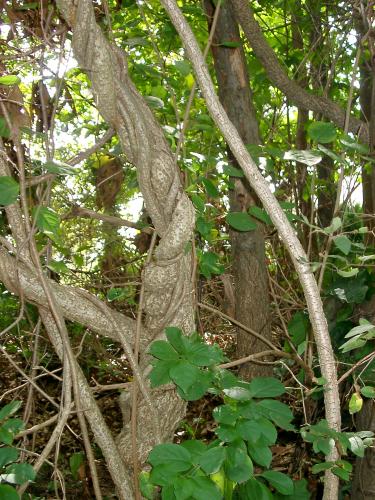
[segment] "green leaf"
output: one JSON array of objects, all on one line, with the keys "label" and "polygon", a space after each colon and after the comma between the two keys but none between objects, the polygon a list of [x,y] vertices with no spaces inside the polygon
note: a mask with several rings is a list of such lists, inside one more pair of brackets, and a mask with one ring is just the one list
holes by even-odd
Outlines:
[{"label": "green leaf", "polygon": [[267,225],[271,225],[273,224],[271,219],[265,210],[255,205],[249,208],[248,212],[259,220]]},{"label": "green leaf", "polygon": [[306,340],[307,334],[310,327],[310,323],[308,315],[303,311],[297,311],[292,317],[287,326],[290,336],[294,345],[297,346]]},{"label": "green leaf", "polygon": [[22,82],[21,81],[19,77],[15,75],[3,75],[5,76],[0,76],[0,85],[11,86],[13,85],[17,85]]},{"label": "green leaf", "polygon": [[334,217],[329,227],[324,228],[324,232],[327,234],[332,234],[338,230],[342,225],[342,221],[340,217]]},{"label": "green leaf", "polygon": [[78,471],[81,466],[84,462],[84,454],[81,452],[76,452],[71,455],[69,459],[69,464],[72,475],[75,480],[79,479],[78,478]]},{"label": "green leaf", "polygon": [[186,361],[181,360],[174,364],[170,370],[170,376],[177,386],[181,387],[181,389],[185,392],[198,380],[201,374],[199,368]]},{"label": "green leaf", "polygon": [[251,460],[243,448],[233,445],[229,445],[227,448],[227,457],[224,465],[225,469],[226,476],[231,480],[240,483],[247,481],[253,474],[253,465]]},{"label": "green leaf", "polygon": [[150,354],[159,359],[167,361],[175,360],[179,360],[179,355],[175,350],[168,342],[161,340],[157,340],[152,343],[149,350]]},{"label": "green leaf", "polygon": [[202,180],[203,185],[204,184],[206,191],[209,197],[216,198],[220,196],[220,194],[216,187],[211,180],[204,178]]},{"label": "green leaf", "polygon": [[3,500],[19,500],[19,496],[17,492],[12,486],[4,484],[0,484],[0,498]]},{"label": "green leaf", "polygon": [[68,164],[62,163],[58,163],[53,161],[49,161],[45,163],[44,167],[48,172],[61,175],[76,175],[79,173],[77,169],[73,167]]},{"label": "green leaf", "polygon": [[153,500],[156,489],[154,485],[151,484],[150,479],[150,473],[148,472],[142,471],[140,474],[139,481],[140,489],[143,497],[147,499],[148,500]]},{"label": "green leaf", "polygon": [[360,391],[362,395],[368,398],[375,398],[375,387],[371,386],[363,386]]},{"label": "green leaf", "polygon": [[232,426],[224,424],[221,424],[215,431],[216,435],[218,436],[221,441],[228,442],[232,442],[239,439],[241,437],[239,434],[238,430]]},{"label": "green leaf", "polygon": [[205,394],[212,383],[214,377],[213,373],[206,371],[199,370],[199,377],[195,380],[191,386],[184,390],[179,386],[177,388],[178,394],[184,399],[188,401],[194,401],[201,398]]},{"label": "green leaf", "polygon": [[179,445],[171,443],[163,443],[165,444],[156,445],[151,451],[148,458],[148,461],[153,467],[161,465],[166,465],[171,466],[171,470],[175,472],[180,472],[188,470],[192,465],[192,458],[190,452],[183,447]]},{"label": "green leaf", "polygon": [[261,477],[263,477],[279,492],[284,495],[291,495],[294,489],[293,486],[293,481],[286,475],[277,471],[266,471],[261,474]]},{"label": "green leaf", "polygon": [[351,249],[351,243],[350,239],[346,236],[345,235],[342,235],[335,237],[333,241],[335,245],[344,255],[348,255]]},{"label": "green leaf", "polygon": [[243,44],[239,41],[224,41],[217,45],[230,48],[235,48],[243,46],[241,45]]},{"label": "green leaf", "polygon": [[193,495],[196,485],[191,478],[179,477],[173,487],[174,487],[174,492],[176,499],[181,500],[185,500],[190,499]]},{"label": "green leaf", "polygon": [[144,96],[145,99],[150,108],[155,109],[160,109],[164,108],[164,104],[163,100],[155,96],[147,95],[149,96]]},{"label": "green leaf", "polygon": [[[351,329],[345,336],[345,338],[349,338],[358,335],[369,332],[373,330],[375,331],[375,326],[366,320],[365,321],[367,322],[362,322],[362,324]],[[360,321],[360,323],[362,319],[361,317]]]},{"label": "green leaf", "polygon": [[8,404],[3,407],[0,411],[0,421],[1,421],[8,417],[17,412],[20,407],[21,407],[22,403],[21,401],[15,400]]},{"label": "green leaf", "polygon": [[276,397],[281,395],[285,393],[285,388],[281,382],[277,379],[272,377],[258,377],[253,379],[250,383],[250,392],[252,397],[257,398]]},{"label": "green leaf", "polygon": [[179,471],[176,471],[173,467],[173,463],[169,463],[165,464],[161,464],[153,467],[150,474],[150,482],[155,485],[164,486],[173,485],[178,480],[179,476]]},{"label": "green leaf", "polygon": [[249,390],[242,387],[230,387],[232,388],[224,389],[223,391],[226,396],[237,401],[245,401],[250,400],[252,396],[249,391]]},{"label": "green leaf", "polygon": [[198,231],[205,239],[209,240],[211,235],[211,232],[214,227],[214,225],[211,221],[207,221],[205,217],[199,216],[196,221],[196,227]]},{"label": "green leaf", "polygon": [[271,420],[277,425],[282,428],[287,430],[292,428],[290,423],[293,418],[293,414],[287,405],[276,400],[265,399],[265,400],[259,402],[258,407],[265,411],[265,416]]},{"label": "green leaf", "polygon": [[244,177],[244,173],[240,169],[236,168],[231,165],[225,165],[223,169],[224,174],[225,174],[231,177],[243,178]]},{"label": "green leaf", "polygon": [[8,420],[2,425],[2,427],[10,432],[15,435],[24,429],[24,423],[22,419],[17,418],[13,418]]},{"label": "green leaf", "polygon": [[214,348],[213,346],[209,346],[203,343],[198,343],[200,344],[195,344],[187,351],[186,355],[186,359],[192,363],[198,366],[210,366],[221,363],[224,359],[224,355],[219,348]]},{"label": "green leaf", "polygon": [[344,353],[351,351],[351,350],[363,347],[366,343],[366,340],[357,336],[352,338],[340,346],[339,349]]},{"label": "green leaf", "polygon": [[308,489],[307,486],[307,482],[305,479],[301,479],[303,480],[294,481],[293,485],[294,489],[293,493],[290,495],[281,495],[277,493],[274,497],[275,500],[310,500],[311,496],[311,494]]},{"label": "green leaf", "polygon": [[12,481],[8,481],[16,484],[22,484],[28,481],[33,481],[36,475],[35,471],[31,465],[27,463],[18,463],[10,465],[6,468],[6,474],[12,475]]},{"label": "green leaf", "polygon": [[70,270],[67,265],[63,261],[51,260],[48,263],[48,268],[56,273],[61,274],[66,274],[70,272]]},{"label": "green leaf", "polygon": [[199,459],[198,464],[203,470],[207,474],[212,474],[218,472],[222,465],[226,457],[226,449],[222,446],[218,446],[209,449],[202,454]]},{"label": "green leaf", "polygon": [[325,471],[331,468],[334,464],[334,462],[326,461],[327,462],[323,462],[315,464],[312,468],[312,473],[315,474]]},{"label": "green leaf", "polygon": [[256,224],[248,214],[244,212],[231,212],[227,214],[226,219],[227,223],[235,230],[243,232],[253,230],[257,228]]},{"label": "green leaf", "polygon": [[222,500],[222,495],[218,487],[213,481],[206,477],[199,476],[191,477],[191,481],[194,485],[193,494],[193,498],[196,500]]},{"label": "green leaf", "polygon": [[256,442],[260,438],[261,434],[259,427],[258,421],[251,419],[242,419],[237,422],[236,429],[239,434],[241,438],[247,441]]},{"label": "green leaf", "polygon": [[5,429],[4,426],[1,426],[0,429],[0,444],[1,442],[7,445],[11,445],[13,441],[14,437],[13,433]]},{"label": "green leaf", "polygon": [[362,408],[363,404],[363,400],[359,394],[355,392],[352,395],[349,402],[349,413],[352,414],[358,413]]},{"label": "green leaf", "polygon": [[216,421],[220,423],[231,425],[234,425],[238,417],[238,415],[237,411],[230,406],[228,405],[221,405],[214,408],[213,412],[213,416]]},{"label": "green leaf", "polygon": [[0,137],[9,138],[10,136],[10,130],[8,126],[7,122],[4,117],[0,117]]},{"label": "green leaf", "polygon": [[174,64],[175,68],[181,73],[181,75],[185,77],[190,74],[192,70],[190,62],[187,60],[183,60],[181,61],[175,61]]},{"label": "green leaf", "polygon": [[365,449],[365,447],[362,439],[358,436],[352,436],[350,437],[349,438],[350,448],[353,453],[354,454],[359,457],[364,457]]},{"label": "green leaf", "polygon": [[220,264],[220,257],[216,254],[212,252],[202,252],[199,257],[200,271],[207,279],[211,278],[212,274],[219,275],[223,273],[225,269],[224,265]]},{"label": "green leaf", "polygon": [[[256,420],[249,420],[238,426],[241,430],[241,436],[246,440],[253,444],[261,438],[263,445],[271,445],[276,443],[277,437],[277,432],[276,428],[272,422],[265,417],[261,417]],[[247,430],[247,435],[244,434]]]},{"label": "green leaf", "polygon": [[6,206],[16,203],[19,193],[19,186],[17,182],[11,177],[7,176],[0,176],[0,205]]},{"label": "green leaf", "polygon": [[332,142],[336,139],[337,135],[336,129],[332,123],[317,121],[310,124],[307,129],[307,133],[310,139],[316,142],[323,143],[323,144]]},{"label": "green leaf", "polygon": [[40,231],[48,235],[49,236],[58,237],[60,226],[60,219],[58,215],[55,211],[48,207],[38,206],[33,211],[33,215],[35,219],[36,225]]},{"label": "green leaf", "polygon": [[349,136],[346,136],[342,138],[341,137],[340,141],[346,148],[364,154],[368,153],[369,149],[367,145],[359,143]]},{"label": "green leaf", "polygon": [[295,161],[311,166],[315,165],[321,162],[323,156],[319,152],[312,150],[291,150],[284,153],[284,160],[290,160]]},{"label": "green leaf", "polygon": [[269,489],[261,482],[254,478],[250,478],[246,483],[238,485],[235,491],[238,495],[237,496],[238,500],[272,500],[273,496]]},{"label": "green leaf", "polygon": [[253,445],[250,441],[248,444],[248,450],[251,457],[253,461],[262,466],[268,468],[272,461],[272,453],[271,449],[267,446],[263,446],[256,441]]},{"label": "green leaf", "polygon": [[334,443],[333,439],[329,437],[317,437],[319,438],[314,437],[313,446],[314,451],[317,453],[321,452],[325,455],[328,455],[330,452]]},{"label": "green leaf", "polygon": [[344,481],[349,481],[350,479],[350,472],[339,467],[333,467],[331,470],[333,474],[334,474]]},{"label": "green leaf", "polygon": [[166,327],[165,330],[167,339],[177,352],[181,354],[185,354],[186,350],[189,346],[189,342],[187,338],[188,337],[185,337],[180,329],[176,327]]},{"label": "green leaf", "polygon": [[0,448],[0,469],[6,465],[17,460],[19,454],[16,448],[10,447],[4,447]]},{"label": "green leaf", "polygon": [[359,273],[359,269],[358,268],[354,268],[348,271],[341,270],[337,270],[337,274],[345,278],[350,278],[355,276]]},{"label": "green leaf", "polygon": [[158,361],[154,366],[149,375],[150,380],[152,388],[157,387],[161,385],[169,383],[171,380],[169,373],[170,370],[174,364],[174,362],[168,361]]}]

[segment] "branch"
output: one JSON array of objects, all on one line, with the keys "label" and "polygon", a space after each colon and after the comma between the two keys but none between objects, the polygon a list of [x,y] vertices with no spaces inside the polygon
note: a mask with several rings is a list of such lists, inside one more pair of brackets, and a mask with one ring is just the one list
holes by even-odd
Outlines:
[{"label": "branch", "polygon": [[[107,315],[103,312],[91,301],[73,287],[59,284],[51,280],[48,280],[55,297],[64,316],[68,320],[82,324],[94,332],[119,342],[121,341],[121,336],[125,337],[128,342],[132,343],[136,330],[136,321],[111,309],[103,303],[103,307],[108,310],[109,314],[116,318],[116,322],[120,327],[120,331],[114,331],[113,327]],[[38,306],[45,307],[46,303],[45,293],[37,277],[28,265],[16,261],[16,258],[11,256],[4,248],[0,247],[0,279],[10,291],[19,296],[21,287],[25,300]],[[142,340],[148,336],[144,330]]]},{"label": "branch", "polygon": [[[339,431],[341,427],[340,403],[337,379],[336,365],[327,324],[317,284],[309,266],[307,258],[301,244],[278,202],[270,189],[267,181],[261,174],[248,152],[236,129],[229,119],[217,96],[208,70],[194,35],[191,29],[174,0],[161,0],[162,4],[167,11],[172,22],[181,38],[188,57],[192,64],[202,93],[205,99],[210,115],[220,130],[249,182],[271,218],[284,244],[288,250],[302,285],[315,337],[322,375],[327,381],[324,396],[327,421],[332,428]],[[324,500],[336,500],[338,495],[338,479],[328,473],[326,477]],[[338,450],[333,446],[326,460],[333,461],[338,459]]]},{"label": "branch", "polygon": [[[275,53],[268,43],[259,25],[256,21],[251,8],[246,0],[231,0],[234,7],[234,11],[237,21],[241,26],[247,39],[255,54],[262,64],[272,84],[281,90],[290,101],[300,108],[318,113],[329,119],[339,127],[343,129],[345,124],[346,111],[338,105],[326,97],[321,96],[317,96],[308,92],[295,81],[288,76],[286,71],[281,65]],[[368,142],[369,138],[369,132],[367,124],[352,115],[349,121],[349,126],[348,130],[354,134],[358,134],[363,141]]]},{"label": "branch", "polygon": [[126,227],[132,228],[148,234],[152,234],[154,232],[152,228],[148,227],[141,227],[140,224],[118,217],[99,213],[94,211],[77,205],[73,205],[71,211],[61,218],[68,219],[76,217],[88,218],[93,219],[100,220],[115,226]]}]

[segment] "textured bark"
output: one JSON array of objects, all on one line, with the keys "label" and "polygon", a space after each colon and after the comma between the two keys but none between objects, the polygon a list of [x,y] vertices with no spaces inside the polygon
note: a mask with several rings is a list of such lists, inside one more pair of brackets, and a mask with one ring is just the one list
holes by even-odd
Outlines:
[{"label": "textured bark", "polygon": [[[260,144],[260,139],[256,113],[253,105],[245,57],[242,45],[230,48],[220,45],[225,42],[241,43],[238,26],[230,2],[225,2],[221,5],[212,44],[212,52],[218,85],[220,101],[245,144]],[[247,232],[230,230],[230,237],[232,252],[235,304],[235,319],[270,339],[271,335],[269,312],[269,300],[267,271],[265,259],[265,244],[263,226],[259,223],[256,230]],[[245,178],[230,178],[235,187],[229,192],[230,210],[236,212],[246,212],[251,206],[256,204],[257,197]],[[257,339],[250,336],[242,330],[238,328],[237,343],[237,357],[241,358],[263,350],[263,344]],[[269,374],[270,370],[268,366],[248,363],[241,366],[240,375],[246,379],[255,376]],[[205,0],[204,5],[210,28],[215,10],[214,4],[209,0]],[[228,153],[230,163],[235,167],[240,168],[230,149]]]},{"label": "textured bark", "polygon": [[[272,84],[281,90],[290,101],[300,108],[313,111],[327,118],[343,129],[345,122],[345,110],[326,97],[314,95],[303,88],[296,81],[289,78],[286,71],[279,62],[275,53],[268,43],[260,27],[256,21],[252,10],[246,0],[231,0],[235,10],[236,17],[244,32],[249,43],[255,54],[262,64]],[[349,122],[349,131],[360,136],[363,141],[368,141],[369,132],[367,124],[352,115]]]},{"label": "textured bark", "polygon": [[[71,0],[58,0],[57,4],[63,16],[72,29],[73,36],[72,43],[74,54],[79,64],[89,76],[99,111],[117,133],[126,156],[137,168],[138,180],[148,213],[160,239],[151,263],[145,269],[145,324],[153,339],[163,337],[165,325],[179,326],[187,333],[194,330],[194,319],[191,252],[186,254],[186,245],[191,239],[194,226],[194,210],[181,185],[179,173],[172,154],[162,130],[144,100],[135,88],[128,75],[125,54],[107,41],[96,22],[93,6],[90,0],[80,0],[77,5]],[[176,423],[183,417],[185,405],[175,392],[170,390],[152,391],[152,398],[160,419],[160,433],[162,440],[171,440]],[[153,428],[153,418],[144,400],[140,399],[137,413],[138,417],[137,442],[140,462],[144,462],[148,453],[157,441]],[[125,420],[123,430],[118,438],[119,447],[127,464],[132,464],[131,437]],[[126,394],[122,399],[123,415],[126,421],[130,417],[129,405],[130,398]],[[145,350],[141,349],[140,364],[146,370],[148,365],[148,357]]]},{"label": "textured bark", "polygon": [[[368,448],[365,452],[364,458],[357,458],[355,468],[355,472],[352,484],[352,492],[351,496],[352,500],[373,500],[375,497],[375,452],[373,448]],[[366,400],[361,411],[356,418],[356,422],[357,430],[375,431],[375,404],[374,400]]]},{"label": "textured bark", "polygon": [[[360,102],[362,114],[364,119],[369,124],[369,142],[370,154],[375,152],[375,63],[374,57],[366,59],[364,56],[360,69]],[[362,168],[363,209],[364,213],[372,216],[365,222],[371,229],[375,228],[375,223],[373,217],[375,213],[375,168],[374,163]],[[362,28],[362,36],[366,30]],[[375,243],[375,238],[373,238],[371,243]]]},{"label": "textured bark", "polygon": [[[229,119],[218,98],[198,44],[191,29],[174,0],[161,0],[183,42],[188,58],[192,63],[197,80],[211,116],[221,131],[237,160],[241,166],[249,182],[269,214],[277,230],[291,257],[303,289],[316,342],[322,376],[327,380],[324,389],[324,399],[326,416],[329,426],[340,431],[341,423],[340,402],[338,388],[336,366],[327,323],[316,281],[307,261],[307,257],[286,216],[269,187],[268,183],[259,171],[256,165],[250,156],[237,131]],[[325,477],[324,500],[337,500],[338,492],[338,478],[327,470]],[[333,446],[326,460],[333,461],[338,459],[338,450]]]},{"label": "textured bark", "polygon": [[[375,62],[374,57],[367,58],[363,57],[360,69],[360,104],[363,117],[369,125],[370,136],[369,141],[370,154],[373,156],[375,152]],[[375,498],[375,449],[371,448],[366,450],[364,458],[357,458],[356,462],[352,488],[352,500],[371,500]],[[373,217],[375,213],[375,168],[373,163],[370,163],[370,172],[363,166],[362,171],[363,205],[363,212],[372,216],[367,220],[366,218],[366,225],[373,230],[375,229],[375,223]],[[356,417],[356,426],[358,431],[365,430],[375,431],[375,405],[373,400],[366,400],[361,411]],[[370,322],[375,320],[373,299],[367,303],[361,305],[361,317],[368,317]],[[357,20],[357,29],[360,36],[364,36],[368,29],[362,17]],[[367,235],[368,244],[375,244],[375,237],[371,233]]]},{"label": "textured bark", "polygon": [[[120,342],[121,337],[132,345],[136,329],[136,324],[134,320],[114,311],[104,304],[102,311],[90,300],[91,294],[70,286],[61,285],[51,280],[48,280],[49,285],[60,308],[65,318],[74,322],[80,323],[94,332]],[[46,306],[46,298],[42,287],[32,267],[16,261],[5,249],[0,247],[0,279],[10,291],[18,295],[22,294],[27,302],[40,306]],[[119,327],[119,331],[115,331],[108,317],[113,314]],[[142,337],[146,346],[151,339],[151,335],[144,330]]]}]

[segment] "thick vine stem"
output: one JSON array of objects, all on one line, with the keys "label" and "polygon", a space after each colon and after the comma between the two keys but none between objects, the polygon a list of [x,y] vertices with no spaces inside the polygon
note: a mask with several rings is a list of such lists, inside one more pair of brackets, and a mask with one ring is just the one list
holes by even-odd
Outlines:
[{"label": "thick vine stem", "polygon": [[[215,92],[214,87],[197,42],[191,29],[174,0],[160,0],[166,10],[184,45],[187,55],[193,66],[197,80],[211,116],[221,131],[252,187],[265,207],[290,254],[302,285],[315,337],[322,375],[327,381],[324,394],[326,417],[330,427],[340,431],[341,423],[340,404],[335,359],[329,335],[328,327],[316,281],[312,273],[302,246],[279,204],[271,191],[267,182],[260,172],[249,154],[236,129],[230,121]],[[325,478],[324,500],[336,500],[338,495],[338,479],[329,472]],[[338,458],[338,451],[333,447],[327,459],[333,461]]]},{"label": "thick vine stem", "polygon": [[[75,57],[90,79],[99,112],[117,134],[128,160],[136,166],[139,184],[147,210],[160,240],[152,256],[152,260],[145,270],[144,283],[145,296],[144,309],[146,314],[145,325],[150,334],[147,343],[162,333],[166,325],[177,325],[187,333],[194,331],[193,285],[191,278],[192,259],[191,252],[186,252],[187,244],[191,240],[195,221],[194,209],[181,184],[178,168],[163,132],[146,103],[133,84],[128,74],[126,56],[122,51],[107,40],[96,22],[94,9],[91,0],[57,0],[58,8],[73,31],[72,44]],[[185,403],[172,391],[151,391],[154,407],[161,417],[160,433],[163,440],[171,439],[176,425],[184,413]],[[138,459],[142,464],[156,441],[149,408],[140,397],[137,413],[139,422],[137,434]],[[129,413],[130,399],[127,393],[121,398],[124,418],[124,428],[117,440],[125,461],[130,467],[133,462],[131,441],[127,417]],[[140,344],[140,366],[147,367],[148,358],[142,338]]]}]

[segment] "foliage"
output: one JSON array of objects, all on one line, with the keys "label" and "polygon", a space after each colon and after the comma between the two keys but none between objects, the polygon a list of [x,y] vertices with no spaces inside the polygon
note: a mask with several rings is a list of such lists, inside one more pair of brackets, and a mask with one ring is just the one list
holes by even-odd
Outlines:
[{"label": "foliage", "polygon": [[[180,396],[186,400],[196,400],[208,392],[222,397],[223,403],[213,410],[217,439],[208,445],[198,440],[186,440],[181,445],[168,443],[155,446],[148,457],[148,461],[152,468],[150,473],[141,473],[140,484],[143,495],[150,499],[154,498],[156,488],[161,486],[163,499],[200,499],[206,497],[217,499],[264,498],[309,499],[309,494],[303,481],[292,481],[287,475],[271,469],[272,457],[271,447],[277,441],[277,427],[290,432],[297,432],[292,424],[293,414],[287,405],[275,399],[285,393],[285,387],[278,379],[270,377],[255,378],[250,382],[243,382],[231,372],[221,367],[224,357],[217,345],[206,345],[196,333],[187,338],[177,327],[167,327],[166,331],[167,341],[156,341],[151,344],[149,351],[154,358],[150,379],[153,387],[173,382]],[[302,427],[300,432],[304,440],[312,444],[314,453],[328,455],[334,445],[339,445],[344,455],[349,450],[356,456],[363,457],[365,448],[373,444],[373,432],[344,433],[332,430],[324,419],[316,424]],[[352,467],[350,463],[342,459],[338,461],[318,463],[313,466],[313,472],[318,473],[329,469],[342,479],[349,480]]]},{"label": "foliage", "polygon": [[27,481],[33,481],[35,478],[35,472],[32,466],[25,462],[19,462],[19,452],[13,444],[15,436],[24,428],[24,424],[21,419],[12,417],[18,410],[21,405],[21,401],[14,401],[0,408],[0,497],[4,500],[15,500],[19,499],[19,495],[13,485],[21,485]]}]

